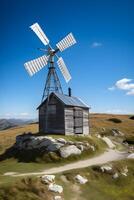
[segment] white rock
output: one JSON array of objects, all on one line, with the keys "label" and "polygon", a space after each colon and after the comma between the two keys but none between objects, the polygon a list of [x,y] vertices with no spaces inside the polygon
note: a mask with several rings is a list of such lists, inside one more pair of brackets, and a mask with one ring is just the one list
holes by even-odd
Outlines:
[{"label": "white rock", "polygon": [[117,135],[121,136],[124,136],[124,132],[123,134],[120,130],[113,128],[112,130],[112,134],[115,136],[119,136]]},{"label": "white rock", "polygon": [[123,176],[127,176],[127,174],[123,172],[121,173]]},{"label": "white rock", "polygon": [[134,159],[134,153],[130,153],[132,154],[129,154],[127,158],[130,159]]},{"label": "white rock", "polygon": [[79,149],[74,145],[72,145],[65,147],[61,147],[60,149],[60,153],[61,157],[66,158],[70,156],[71,155],[80,155],[81,154],[81,150]]},{"label": "white rock", "polygon": [[84,146],[82,145],[77,145],[77,146],[82,152],[84,150]]},{"label": "white rock", "polygon": [[83,145],[83,142],[75,142],[76,145]]},{"label": "white rock", "polygon": [[99,134],[97,134],[97,138],[99,138],[100,140],[101,136],[100,134]]},{"label": "white rock", "polygon": [[56,151],[62,147],[63,146],[65,145],[62,143],[50,143],[52,144],[48,145],[47,150],[48,151],[50,152],[51,150],[51,152]]},{"label": "white rock", "polygon": [[114,178],[112,179],[117,179],[119,177],[118,173],[115,173],[112,177]]},{"label": "white rock", "polygon": [[78,174],[78,175],[75,176],[75,178],[77,181],[78,182],[81,184],[86,184],[84,183],[88,182],[88,179],[85,178]]},{"label": "white rock", "polygon": [[48,184],[54,182],[55,178],[55,175],[43,175],[41,178],[41,179],[43,182]]},{"label": "white rock", "polygon": [[62,197],[60,196],[54,196],[54,200],[62,200]]},{"label": "white rock", "polygon": [[53,144],[56,140],[54,140],[50,138],[46,138],[41,141],[40,142],[39,146],[40,148],[43,147],[47,147]]},{"label": "white rock", "polygon": [[90,145],[87,141],[84,145],[87,147],[90,147]]},{"label": "white rock", "polygon": [[58,138],[57,141],[61,143],[66,144],[68,142],[63,138]]},{"label": "white rock", "polygon": [[50,140],[51,142],[55,142],[57,141],[53,138],[49,136],[45,136],[44,139],[46,140]]},{"label": "white rock", "polygon": [[101,166],[100,168],[102,172],[103,172],[107,171],[105,172],[110,171],[112,170],[112,167],[107,165],[103,165],[105,166]]},{"label": "white rock", "polygon": [[67,141],[67,144],[72,145],[74,145],[74,142],[72,141]]},{"label": "white rock", "polygon": [[125,166],[121,174],[125,176],[127,176],[128,170],[127,166]]},{"label": "white rock", "polygon": [[48,187],[49,190],[55,192],[62,193],[63,191],[63,187],[59,185],[51,183]]},{"label": "white rock", "polygon": [[90,147],[92,150],[93,151],[95,151],[95,148],[92,144]]},{"label": "white rock", "polygon": [[111,149],[115,147],[115,146],[111,140],[107,137],[103,137],[102,140],[105,141],[109,148],[111,148]]}]

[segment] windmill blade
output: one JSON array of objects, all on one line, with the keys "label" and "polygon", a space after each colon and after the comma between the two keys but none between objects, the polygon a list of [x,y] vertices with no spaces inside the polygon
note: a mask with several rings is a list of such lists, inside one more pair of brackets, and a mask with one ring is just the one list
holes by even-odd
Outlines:
[{"label": "windmill blade", "polygon": [[62,52],[63,51],[69,47],[75,44],[76,42],[76,41],[72,33],[69,33],[68,35],[59,42],[56,44],[57,48]]},{"label": "windmill blade", "polygon": [[63,59],[61,58],[63,57],[60,57],[57,62],[58,66],[60,69],[64,77],[66,82],[69,82],[71,78],[71,76],[65,64]]},{"label": "windmill blade", "polygon": [[38,58],[25,63],[25,65],[24,63],[25,68],[29,74],[31,76],[36,73],[40,70],[45,66],[47,65],[47,63],[49,56],[44,56],[46,55],[42,56]]},{"label": "windmill blade", "polygon": [[37,35],[44,45],[48,45],[49,44],[49,40],[41,28],[38,23],[36,23],[30,26],[30,27],[35,33]]}]

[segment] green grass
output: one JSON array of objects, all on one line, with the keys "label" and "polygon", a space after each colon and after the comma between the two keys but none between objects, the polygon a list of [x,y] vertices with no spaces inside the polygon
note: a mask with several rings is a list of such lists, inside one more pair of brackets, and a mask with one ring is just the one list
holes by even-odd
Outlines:
[{"label": "green grass", "polygon": [[49,200],[53,199],[53,193],[48,192],[47,186],[41,183],[40,179],[38,178],[28,177],[26,178],[21,178],[15,179],[17,180],[13,182],[5,185],[4,183],[1,187],[0,185],[0,200]]},{"label": "green grass", "polygon": [[[129,170],[128,175],[127,177],[123,176],[121,176],[117,179],[113,179],[111,175],[107,174],[97,171],[94,170],[93,167],[89,167],[84,169],[72,170],[59,175],[59,184],[62,184],[64,187],[64,193],[66,198],[64,199],[69,200],[74,200],[72,199],[82,200],[93,200],[91,199],[100,200],[133,200],[134,198],[134,167],[133,169],[134,161],[132,160],[124,160],[122,161],[117,161],[112,163],[112,164],[116,170],[120,170],[125,166],[127,165]],[[75,182],[74,179],[75,175],[76,175],[79,174],[85,177],[89,180],[85,185],[81,185]],[[63,182],[60,178],[61,175],[64,175],[68,181],[69,182]]]},{"label": "green grass", "polygon": [[[134,164],[134,160],[124,160],[113,162],[111,163],[114,170],[120,172],[127,164],[128,170],[128,175],[127,177],[120,175],[119,178],[115,179],[112,178],[112,175],[100,172],[99,170],[95,170],[96,168],[95,166],[82,169],[76,169],[61,173],[56,175],[56,183],[62,185],[64,190],[63,196],[65,200],[93,200],[91,199],[98,200],[133,200],[134,198],[134,167],[133,169]],[[46,185],[42,184],[39,177],[31,177],[23,178],[18,177],[13,180],[5,184],[0,185],[0,200],[26,200],[24,199],[33,200],[51,200],[54,194],[48,190]],[[79,174],[88,179],[88,181],[85,185],[81,185],[74,180],[75,175]],[[63,178],[64,175],[64,180]]]},{"label": "green grass", "polygon": [[[65,137],[67,140],[80,141],[85,141],[95,145],[96,147],[96,151],[94,152],[90,150],[85,151],[80,155],[76,156],[78,155],[71,156],[65,159],[58,157],[58,159],[49,154],[47,154],[42,158],[38,158],[38,162],[18,162],[18,160],[13,158],[7,159],[3,161],[0,162],[0,183],[7,182],[7,177],[2,175],[5,174],[3,173],[10,172],[26,173],[31,172],[38,172],[52,167],[56,167],[80,160],[81,160],[95,156],[96,156],[104,151],[107,146],[106,145],[102,140],[98,139],[95,137],[89,138],[91,137],[78,137],[68,136],[70,137],[65,136]],[[54,136],[57,137],[59,136]]]},{"label": "green grass", "polygon": [[[57,176],[57,181],[64,186],[64,193],[67,200],[88,200],[92,199],[99,200],[129,200],[134,199],[132,191],[134,183],[132,180],[132,173],[127,177],[122,177],[117,180],[113,180],[109,175],[99,174],[99,172],[95,172],[92,168],[86,168],[86,169],[70,171],[66,176],[70,179],[68,184],[63,182],[60,177],[62,174]],[[18,173],[36,172],[41,171],[52,167],[56,167],[79,160],[88,158],[99,154],[103,152],[107,146],[103,141],[94,137],[73,136],[49,135],[55,138],[65,138],[66,140],[77,141],[85,141],[96,146],[97,151],[94,152],[88,151],[83,152],[83,154],[79,156],[72,156],[67,159],[60,159],[54,155],[44,155],[43,159],[38,157],[37,162],[28,162],[30,163],[18,162],[16,158],[11,158],[0,162],[0,187],[4,185],[6,187],[10,186],[12,189],[12,184],[17,181],[19,181],[22,179],[15,177],[3,176],[4,173],[9,172],[20,172]],[[109,135],[112,128],[117,128],[125,134],[124,139],[128,138],[133,141],[134,129],[134,121],[130,119],[128,115],[117,115],[95,114],[90,114],[90,117],[91,135],[102,132],[102,128],[106,128],[106,134]],[[8,148],[9,148],[14,144],[16,136],[30,131],[35,135],[38,131],[38,124],[32,124],[24,126],[18,127],[3,131],[0,131],[0,155]],[[73,177],[75,172],[77,173],[81,173],[89,178],[89,183],[83,186],[74,184]],[[23,199],[40,199],[39,195],[26,191],[25,190],[24,195],[17,189],[19,196],[16,197],[16,200],[21,200],[21,195]],[[107,120],[114,117],[121,119],[122,123],[117,124]],[[121,145],[117,145],[117,149],[123,150]],[[114,137],[115,141],[121,140],[119,137]],[[128,163],[130,169],[132,165],[130,159]],[[73,189],[73,184],[77,187]],[[125,164],[127,161],[121,161]],[[134,175],[134,171],[132,169],[129,171],[133,171]],[[77,198],[75,197],[78,192]],[[9,200],[12,200],[11,196]],[[10,189],[4,190],[5,191],[9,190]]]}]

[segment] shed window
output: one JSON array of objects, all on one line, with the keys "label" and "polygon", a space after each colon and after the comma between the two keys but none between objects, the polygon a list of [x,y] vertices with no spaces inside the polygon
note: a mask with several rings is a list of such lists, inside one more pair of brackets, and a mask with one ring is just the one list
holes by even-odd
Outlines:
[{"label": "shed window", "polygon": [[56,114],[56,105],[50,105],[49,104],[48,109],[49,114]]}]

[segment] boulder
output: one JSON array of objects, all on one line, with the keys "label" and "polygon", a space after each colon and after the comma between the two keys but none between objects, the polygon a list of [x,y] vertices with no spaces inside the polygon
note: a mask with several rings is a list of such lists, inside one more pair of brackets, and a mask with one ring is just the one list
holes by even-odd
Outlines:
[{"label": "boulder", "polygon": [[59,185],[51,183],[48,187],[49,190],[53,192],[62,193],[63,191],[63,187]]},{"label": "boulder", "polygon": [[52,152],[56,151],[62,147],[63,146],[65,145],[62,143],[57,143],[59,142],[55,143],[52,143],[49,145],[48,146],[46,149],[47,151]]},{"label": "boulder", "polygon": [[54,196],[54,200],[62,200],[62,197],[60,196]]},{"label": "boulder", "polygon": [[41,178],[42,182],[46,183],[47,184],[53,183],[55,179],[55,175],[43,175]]},{"label": "boulder", "polygon": [[113,148],[115,148],[115,146],[111,140],[107,137],[103,137],[102,139],[108,146],[108,147],[112,149]]},{"label": "boulder", "polygon": [[75,142],[76,145],[83,145],[85,143],[81,142]]},{"label": "boulder", "polygon": [[104,165],[100,167],[101,171],[103,172],[107,172],[112,171],[112,167],[108,165]]},{"label": "boulder", "polygon": [[80,155],[81,154],[81,150],[79,149],[74,145],[68,145],[70,146],[62,147],[61,147],[59,151],[61,156],[61,157],[66,158],[70,156],[71,155]]},{"label": "boulder", "polygon": [[112,177],[114,178],[112,179],[117,179],[119,176],[117,172],[115,173],[114,173]]},{"label": "boulder", "polygon": [[112,131],[112,135],[115,136],[124,136],[124,133],[123,133],[117,129],[115,128],[114,128],[110,131]]},{"label": "boulder", "polygon": [[130,159],[134,159],[134,153],[130,153],[132,154],[129,154],[127,158]]},{"label": "boulder", "polygon": [[92,144],[90,147],[92,151],[95,151],[95,148]]},{"label": "boulder", "polygon": [[82,152],[84,150],[84,146],[82,145],[77,145],[77,149],[78,147]]},{"label": "boulder", "polygon": [[72,141],[67,141],[67,144],[69,145],[73,145],[76,144]]},{"label": "boulder", "polygon": [[75,180],[76,179],[78,183],[83,184],[84,184],[89,181],[88,180],[88,179],[85,178],[78,174],[78,175],[75,176]]},{"label": "boulder", "polygon": [[97,134],[97,138],[100,139],[101,139],[101,135],[99,134]]},{"label": "boulder", "polygon": [[58,138],[57,141],[61,143],[66,144],[68,142],[63,138]]},{"label": "boulder", "polygon": [[125,166],[121,173],[123,176],[127,176],[128,170],[127,166]]}]

